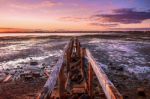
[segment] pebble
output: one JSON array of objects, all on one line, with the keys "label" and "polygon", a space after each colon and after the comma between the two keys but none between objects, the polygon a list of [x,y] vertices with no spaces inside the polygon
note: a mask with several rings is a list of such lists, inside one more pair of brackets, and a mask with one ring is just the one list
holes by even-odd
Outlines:
[{"label": "pebble", "polygon": [[146,96],[144,88],[137,88],[137,92],[138,96],[142,96],[145,97]]}]

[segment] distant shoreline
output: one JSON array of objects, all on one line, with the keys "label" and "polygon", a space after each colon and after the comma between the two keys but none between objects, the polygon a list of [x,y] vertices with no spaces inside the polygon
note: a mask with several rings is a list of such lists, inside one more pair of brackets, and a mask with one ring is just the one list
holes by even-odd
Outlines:
[{"label": "distant shoreline", "polygon": [[130,33],[134,33],[137,32],[135,33],[139,32],[143,32],[150,33],[150,30],[144,30],[146,31],[142,30],[139,30],[135,31],[34,31],[20,32],[21,31],[13,32],[0,32],[0,34],[3,33],[109,33],[107,32],[112,33],[126,33],[126,32]]},{"label": "distant shoreline", "polygon": [[128,31],[124,32],[120,32],[121,31],[117,32],[108,32],[102,33],[104,32],[90,33],[0,33],[0,40],[4,40],[19,39],[17,40],[21,39],[21,40],[25,39],[29,39],[33,38],[38,39],[53,38],[55,39],[56,38],[67,38],[78,37],[80,38],[85,37],[87,38],[96,37],[108,39],[114,38],[115,39],[133,40],[141,40],[150,41],[149,36],[150,38],[150,32],[148,31],[144,32],[146,31],[138,31],[138,32],[136,31],[132,32],[134,31],[130,32],[132,31],[126,32]]}]

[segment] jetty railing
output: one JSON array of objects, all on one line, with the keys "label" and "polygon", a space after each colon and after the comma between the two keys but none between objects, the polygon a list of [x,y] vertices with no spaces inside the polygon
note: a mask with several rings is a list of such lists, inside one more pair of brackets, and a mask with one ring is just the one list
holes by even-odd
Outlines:
[{"label": "jetty railing", "polygon": [[[91,69],[89,69],[90,71],[89,78],[92,79],[91,75],[92,73],[90,72],[94,72],[102,88],[104,92],[106,97],[108,98],[106,99],[123,99],[123,98],[122,96],[113,84],[108,78],[104,71],[102,69],[96,62],[90,51],[87,49],[85,51],[86,58],[88,59],[89,65],[88,67]],[[91,84],[88,86],[92,87],[92,83],[88,83]],[[90,82],[92,82],[91,79]],[[92,90],[92,88],[90,88],[91,90]],[[91,91],[89,91],[91,92],[93,91]]]},{"label": "jetty railing", "polygon": [[68,42],[67,44],[64,48],[63,52],[58,61],[54,67],[53,70],[50,75],[44,86],[42,91],[38,97],[36,98],[39,99],[49,99],[52,92],[53,91],[56,84],[57,80],[59,76],[60,71],[61,73],[61,68],[62,68],[64,64],[65,58],[67,55],[65,55],[73,49],[71,49],[73,42],[73,40],[70,40],[69,44]]},{"label": "jetty railing", "polygon": [[[69,72],[70,70],[70,68],[71,56],[74,51],[76,52],[80,59],[80,63],[82,70],[86,70],[84,68],[84,59],[87,59],[88,63],[88,70],[87,81],[86,85],[87,85],[86,89],[88,92],[89,97],[90,95],[90,99],[93,99],[94,94],[93,93],[93,74],[95,74],[99,82],[99,83],[103,90],[107,99],[123,99],[122,95],[121,95],[117,89],[113,84],[108,78],[104,71],[102,69],[96,62],[94,58],[89,50],[85,48],[82,48],[78,39],[71,39],[69,43],[65,46],[62,56],[60,57],[53,70],[44,86],[44,87],[41,93],[38,97],[38,99],[50,99],[52,93],[57,82],[58,80],[58,87],[59,99],[66,99],[62,97],[64,96],[64,91],[66,87],[66,84],[69,78],[69,74],[68,72],[67,74],[67,80],[64,76],[64,66],[66,66],[66,71]],[[75,47],[75,51],[74,49]]]}]

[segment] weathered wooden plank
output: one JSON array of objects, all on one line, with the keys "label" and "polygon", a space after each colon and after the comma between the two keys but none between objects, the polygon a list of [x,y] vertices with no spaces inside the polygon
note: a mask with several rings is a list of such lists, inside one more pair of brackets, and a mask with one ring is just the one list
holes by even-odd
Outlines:
[{"label": "weathered wooden plank", "polygon": [[81,48],[79,40],[77,38],[75,39],[76,43],[75,42],[76,46],[76,53],[79,58],[80,56],[80,48]]},{"label": "weathered wooden plank", "polygon": [[59,95],[60,99],[64,99],[64,95],[65,87],[65,82],[66,78],[65,80],[64,70],[64,66],[62,66],[61,70],[60,70],[58,83],[59,85]]},{"label": "weathered wooden plank", "polygon": [[12,76],[13,75],[9,75],[2,81],[5,83],[11,80]]},{"label": "weathered wooden plank", "polygon": [[73,46],[73,41],[74,43],[73,39],[71,39],[69,45],[68,43],[68,47],[66,51],[66,58],[67,56],[66,60],[67,70],[67,72],[70,71],[70,67],[69,64],[70,66],[71,57]]},{"label": "weathered wooden plank", "polygon": [[65,46],[64,51],[63,53],[54,67],[54,68],[49,77],[46,83],[45,84],[43,89],[39,97],[37,98],[40,99],[48,99],[48,97],[50,97],[51,92],[52,92],[57,81],[58,76],[62,66],[64,62],[64,59],[67,49],[68,51],[69,43]]},{"label": "weathered wooden plank", "polygon": [[93,99],[93,70],[91,64],[90,62],[88,68],[89,68],[88,71],[88,87],[90,99]]},{"label": "weathered wooden plank", "polygon": [[101,68],[96,62],[94,58],[88,49],[86,49],[86,54],[89,61],[90,62],[94,72],[96,75],[100,84],[101,85],[104,92],[107,98],[108,99],[123,99],[122,95],[121,95],[115,87],[108,78],[104,72]]}]

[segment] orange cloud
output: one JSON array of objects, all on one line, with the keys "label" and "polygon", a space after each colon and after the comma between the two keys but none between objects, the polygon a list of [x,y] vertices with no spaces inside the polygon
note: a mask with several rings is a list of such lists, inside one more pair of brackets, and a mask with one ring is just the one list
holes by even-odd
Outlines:
[{"label": "orange cloud", "polygon": [[27,31],[27,29],[15,28],[0,28],[0,33],[7,32],[20,32]]}]

